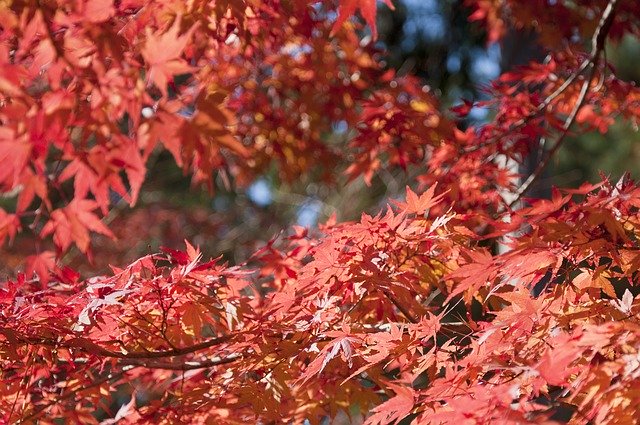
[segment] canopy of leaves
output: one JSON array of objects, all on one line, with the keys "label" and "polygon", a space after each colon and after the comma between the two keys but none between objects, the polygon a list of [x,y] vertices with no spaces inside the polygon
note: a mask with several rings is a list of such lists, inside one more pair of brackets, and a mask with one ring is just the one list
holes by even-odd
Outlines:
[{"label": "canopy of leaves", "polygon": [[[300,0],[160,1],[54,0],[45,2],[10,2],[0,10],[0,187],[7,204],[0,211],[0,242],[11,241],[22,231],[35,233],[43,245],[25,260],[24,272],[0,284],[0,415],[4,423],[315,423],[340,417],[369,424],[519,423],[634,424],[639,414],[640,340],[638,273],[640,266],[640,187],[629,178],[554,190],[550,199],[526,199],[527,193],[566,138],[595,132],[608,133],[616,118],[636,124],[640,111],[640,89],[620,78],[606,61],[606,42],[640,34],[640,3],[631,0],[545,1],[467,1],[471,20],[484,26],[490,41],[500,41],[509,26],[534,31],[547,57],[499,76],[486,89],[488,100],[441,111],[437,98],[414,77],[398,77],[380,63],[381,56],[352,14],[359,12],[376,38],[374,0],[312,3]],[[272,168],[284,182],[310,178],[339,185],[343,178],[371,183],[375,175],[399,168],[416,177],[403,200],[392,201],[379,213],[346,223],[331,219],[317,229],[289,228],[237,265],[207,258],[188,241],[183,251],[170,246],[103,275],[84,279],[62,259],[74,246],[91,258],[91,234],[115,237],[104,220],[115,203],[136,204],[153,157],[164,149],[197,183],[212,186],[214,176],[242,187]],[[540,153],[540,163],[520,181],[506,162],[523,162],[531,153]],[[473,106],[492,110],[491,121],[471,127],[465,119]],[[347,128],[345,138],[330,137],[335,125]]]}]

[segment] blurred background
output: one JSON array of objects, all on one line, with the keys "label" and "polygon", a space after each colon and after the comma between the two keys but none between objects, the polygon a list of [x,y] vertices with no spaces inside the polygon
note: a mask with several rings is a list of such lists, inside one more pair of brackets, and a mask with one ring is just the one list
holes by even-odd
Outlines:
[{"label": "blurred background", "polygon": [[[382,171],[367,187],[360,178],[348,183],[346,177],[333,184],[326,184],[308,177],[288,184],[279,181],[276,170],[266,172],[247,187],[236,188],[219,178],[215,182],[215,191],[212,195],[202,188],[190,188],[190,176],[185,176],[166,151],[155,156],[138,205],[133,210],[124,204],[115,208],[106,220],[118,238],[115,242],[99,236],[94,241],[94,265],[88,264],[84,256],[72,250],[63,261],[84,273],[109,273],[109,264],[121,266],[147,253],[157,252],[161,245],[181,250],[184,238],[201,247],[207,258],[222,255],[231,263],[242,263],[258,247],[292,225],[314,227],[335,213],[339,220],[356,220],[362,212],[377,212],[389,198],[402,197],[405,185],[413,178],[412,170],[394,172]],[[484,87],[502,72],[542,57],[533,34],[512,30],[501,44],[486,44],[486,34],[479,26],[468,21],[469,11],[462,0],[394,0],[395,12],[382,5],[379,9],[378,20],[380,59],[386,67],[395,69],[398,74],[418,76],[440,100],[443,110],[459,104],[463,99],[475,101],[483,99]],[[636,178],[640,177],[640,137],[633,124],[619,122],[605,135],[595,133],[567,140],[539,185],[539,194],[553,185],[565,187],[577,185],[584,181],[598,181],[600,172],[616,180],[626,169]],[[640,82],[640,69],[632,58],[640,57],[640,41],[627,37],[620,44],[607,46],[607,56],[624,80]],[[0,278],[13,275],[27,253],[32,253],[33,242],[25,232],[0,253]],[[346,140],[352,136],[351,130],[336,122],[326,136],[330,140]],[[491,119],[487,110],[475,108],[467,119],[476,125]]]}]

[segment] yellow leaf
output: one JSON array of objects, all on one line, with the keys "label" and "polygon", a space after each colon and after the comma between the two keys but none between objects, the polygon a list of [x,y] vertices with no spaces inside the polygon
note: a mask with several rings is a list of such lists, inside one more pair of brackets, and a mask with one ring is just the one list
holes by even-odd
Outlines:
[{"label": "yellow leaf", "polygon": [[426,113],[427,112],[433,109],[431,107],[428,103],[422,101],[412,100],[410,103],[411,108],[418,112]]}]

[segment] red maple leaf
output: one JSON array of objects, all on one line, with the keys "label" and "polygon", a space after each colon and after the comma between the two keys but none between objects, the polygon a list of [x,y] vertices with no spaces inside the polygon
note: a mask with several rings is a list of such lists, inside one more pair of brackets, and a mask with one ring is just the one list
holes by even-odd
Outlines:
[{"label": "red maple leaf", "polygon": [[34,273],[39,277],[41,284],[46,285],[50,279],[50,272],[55,266],[55,253],[47,250],[37,255],[34,255],[27,257],[25,267],[25,273],[29,279]]},{"label": "red maple leaf", "polygon": [[436,183],[425,192],[420,195],[418,195],[407,186],[406,189],[406,202],[396,202],[396,205],[407,213],[412,214],[422,215],[441,200],[444,194],[434,196],[437,185]]},{"label": "red maple leaf", "polygon": [[148,80],[154,83],[165,96],[167,95],[167,83],[172,80],[174,75],[184,73],[190,72],[192,69],[181,56],[197,25],[192,26],[187,32],[180,36],[181,17],[177,16],[173,24],[167,31],[160,34],[157,32],[153,34],[149,28],[147,31],[147,39],[144,47],[141,52],[144,59],[150,67],[148,75]]},{"label": "red maple leaf", "polygon": [[90,231],[102,234],[114,239],[113,233],[102,223],[97,215],[92,212],[99,206],[95,201],[84,199],[74,199],[66,207],[52,211],[50,220],[45,225],[41,233],[43,237],[53,233],[53,238],[57,248],[61,251],[66,251],[72,242],[76,244],[80,250],[84,253],[88,252],[90,241]]},{"label": "red maple leaf", "polygon": [[[377,7],[377,0],[343,0],[340,5],[338,11],[338,17],[332,29],[332,34],[335,34],[346,20],[358,10],[359,10],[366,22],[371,28],[373,40],[377,39],[376,17]],[[393,10],[395,9],[390,0],[384,0],[384,2],[389,8]]]},{"label": "red maple leaf", "polygon": [[411,388],[398,385],[389,384],[389,387],[393,389],[396,393],[396,395],[373,409],[374,415],[370,416],[365,423],[366,425],[383,424],[393,423],[397,421],[401,420],[411,413],[414,405],[414,392]]}]

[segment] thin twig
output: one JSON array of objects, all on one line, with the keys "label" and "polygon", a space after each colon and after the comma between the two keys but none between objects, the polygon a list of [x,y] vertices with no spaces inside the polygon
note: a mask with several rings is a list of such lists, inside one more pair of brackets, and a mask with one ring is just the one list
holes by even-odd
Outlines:
[{"label": "thin twig", "polygon": [[129,366],[125,369],[115,374],[111,373],[104,377],[95,381],[84,387],[70,390],[46,404],[35,410],[34,412],[27,416],[19,419],[16,424],[24,423],[36,418],[42,413],[54,405],[58,404],[64,400],[71,398],[83,391],[99,386],[107,382],[119,379],[121,377],[129,371],[135,368],[135,366]]},{"label": "thin twig", "polygon": [[495,135],[485,142],[474,145],[464,150],[465,154],[473,152],[490,145],[522,128],[533,119],[542,115],[550,104],[559,96],[566,91],[567,88],[588,68],[591,63],[591,59],[586,59],[580,64],[579,68],[570,75],[555,91],[550,94],[537,106],[535,110],[513,124],[505,131]]},{"label": "thin twig", "polygon": [[8,419],[10,421],[15,409],[18,400],[23,389],[23,383],[25,388],[25,401],[27,398],[27,394],[29,385],[29,381],[31,377],[29,371],[33,366],[35,362],[34,361],[35,350],[31,350],[25,371],[25,374],[20,384],[11,408]]},{"label": "thin twig", "polygon": [[572,111],[565,121],[560,134],[554,144],[545,157],[522,185],[516,193],[514,198],[509,204],[509,208],[513,207],[540,177],[550,160],[558,150],[569,133],[570,129],[574,123],[580,110],[584,104],[589,88],[595,77],[604,47],[606,37],[611,27],[615,15],[614,11],[619,0],[610,0],[607,5],[604,11],[597,27],[592,37],[592,50],[588,62],[591,67],[589,75],[583,84],[577,100]]},{"label": "thin twig", "polygon": [[387,297],[402,314],[408,321],[414,324],[418,322],[418,320],[414,318],[412,314],[396,299],[391,292],[387,290],[383,290],[384,295]]}]

